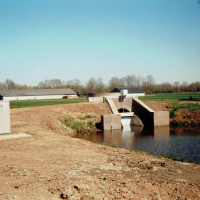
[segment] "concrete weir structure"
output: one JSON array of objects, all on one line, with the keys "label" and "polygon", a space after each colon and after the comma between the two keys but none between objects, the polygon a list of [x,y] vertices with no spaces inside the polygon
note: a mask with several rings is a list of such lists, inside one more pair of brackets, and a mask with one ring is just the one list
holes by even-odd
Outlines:
[{"label": "concrete weir structure", "polygon": [[[104,97],[104,102],[107,102],[110,106],[111,109],[113,113],[113,115],[102,115],[101,120],[102,118],[102,130],[120,129],[120,127],[124,129],[131,125],[142,126],[168,126],[169,124],[169,112],[167,111],[154,111],[136,97],[135,98],[131,97],[129,97],[125,98],[125,94],[124,96],[115,96],[117,97],[110,96]],[[119,122],[119,116],[121,116],[121,120]]]},{"label": "concrete weir structure", "polygon": [[10,102],[8,101],[0,101],[0,134],[10,133]]}]

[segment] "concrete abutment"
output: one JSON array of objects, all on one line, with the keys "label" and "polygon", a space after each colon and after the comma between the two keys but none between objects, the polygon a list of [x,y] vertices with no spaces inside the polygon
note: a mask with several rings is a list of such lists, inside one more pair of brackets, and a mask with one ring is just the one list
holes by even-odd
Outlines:
[{"label": "concrete abutment", "polygon": [[10,133],[10,102],[8,101],[0,101],[0,134]]}]

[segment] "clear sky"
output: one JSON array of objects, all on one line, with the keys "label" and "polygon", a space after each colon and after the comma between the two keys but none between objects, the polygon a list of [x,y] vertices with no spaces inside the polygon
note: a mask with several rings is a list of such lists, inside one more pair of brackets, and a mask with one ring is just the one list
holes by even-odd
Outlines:
[{"label": "clear sky", "polygon": [[106,84],[112,77],[121,77],[134,74],[145,77],[150,74],[155,78],[156,83],[180,81],[178,82],[186,81],[190,82],[200,81],[200,5],[197,0],[85,0],[0,0],[0,82],[4,82],[8,78],[19,84],[36,85],[41,81],[54,78],[66,81],[74,79],[79,79],[83,83],[91,78],[102,78]]}]

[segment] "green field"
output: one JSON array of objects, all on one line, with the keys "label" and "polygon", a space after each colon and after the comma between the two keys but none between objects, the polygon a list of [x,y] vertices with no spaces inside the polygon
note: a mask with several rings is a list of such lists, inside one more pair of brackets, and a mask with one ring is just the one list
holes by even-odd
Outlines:
[{"label": "green field", "polygon": [[183,99],[188,100],[189,102],[190,98],[191,97],[196,99],[200,99],[200,93],[173,93],[168,94],[164,93],[166,94],[154,94],[150,96],[143,96],[139,97],[140,100],[145,101],[161,101],[168,102],[181,101]]},{"label": "green field", "polygon": [[85,102],[88,100],[85,98],[78,98],[76,99],[51,99],[45,100],[47,99],[43,100],[22,100],[10,101],[10,107],[11,109],[15,108],[30,107],[42,106],[49,105],[64,104],[77,103],[81,102]]},{"label": "green field", "polygon": [[[22,100],[10,101],[10,107],[11,109],[15,108],[30,107],[40,106],[51,105],[62,104],[77,103],[81,102],[85,102],[88,100],[85,98],[78,98],[76,99],[57,99],[39,100]],[[140,100],[145,101],[157,101],[170,102],[174,102],[179,101],[183,99],[187,100],[187,98],[189,102],[190,98],[190,97],[198,99],[200,99],[200,93],[181,93],[174,94],[157,94],[150,96],[143,96],[139,97]]]}]

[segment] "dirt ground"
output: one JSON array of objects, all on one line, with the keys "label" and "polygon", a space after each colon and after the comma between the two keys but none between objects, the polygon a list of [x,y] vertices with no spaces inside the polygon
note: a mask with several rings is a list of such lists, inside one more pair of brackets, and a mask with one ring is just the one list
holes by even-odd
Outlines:
[{"label": "dirt ground", "polygon": [[[94,116],[94,122],[99,122],[101,114],[107,114],[112,113],[106,103],[89,103],[85,103],[27,108],[11,109],[11,129],[12,133],[26,133],[32,137],[4,140],[0,140],[0,199],[18,199],[22,200],[33,199],[42,200],[77,199],[155,199],[175,199],[190,200],[200,199],[200,166],[196,164],[175,162],[147,155],[137,154],[125,149],[114,148],[71,137],[75,133],[63,125],[58,119],[64,116],[80,117],[85,115],[86,113]],[[161,109],[164,105],[158,104],[157,108]]]}]

